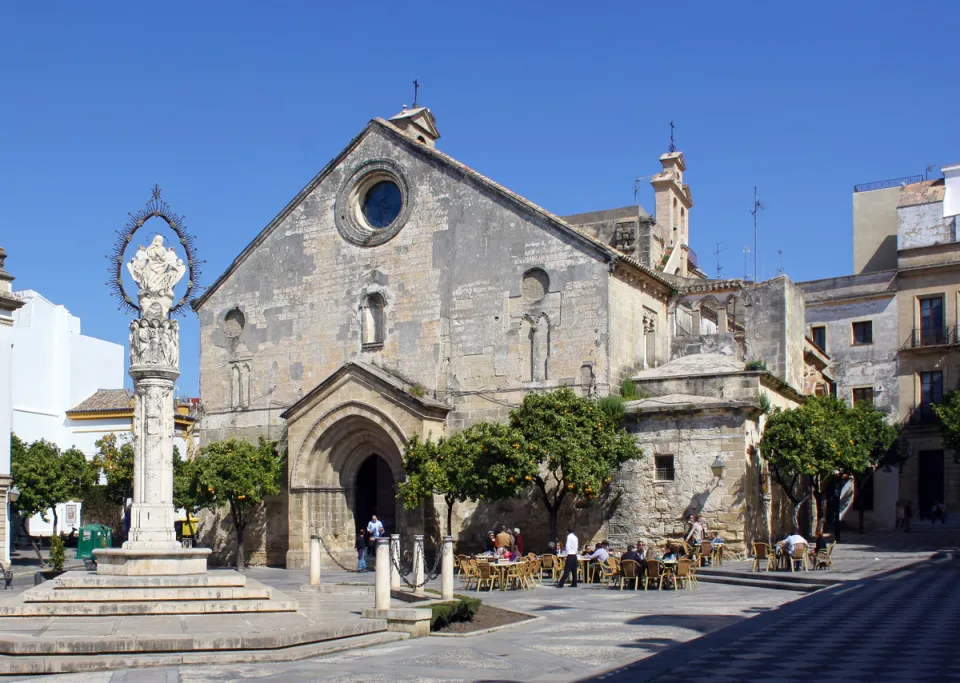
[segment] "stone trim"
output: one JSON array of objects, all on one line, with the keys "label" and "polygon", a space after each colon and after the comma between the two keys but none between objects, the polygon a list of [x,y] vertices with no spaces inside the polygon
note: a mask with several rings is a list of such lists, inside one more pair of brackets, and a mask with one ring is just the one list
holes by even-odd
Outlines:
[{"label": "stone trim", "polygon": [[[386,159],[368,160],[356,167],[342,184],[337,194],[335,206],[335,221],[338,232],[347,241],[362,247],[371,247],[384,244],[398,234],[408,220],[412,210],[412,187],[402,166],[394,161]],[[402,200],[401,210],[391,224],[384,228],[378,229],[368,225],[362,214],[362,205],[365,194],[372,186],[381,181],[390,181],[399,188]]]}]

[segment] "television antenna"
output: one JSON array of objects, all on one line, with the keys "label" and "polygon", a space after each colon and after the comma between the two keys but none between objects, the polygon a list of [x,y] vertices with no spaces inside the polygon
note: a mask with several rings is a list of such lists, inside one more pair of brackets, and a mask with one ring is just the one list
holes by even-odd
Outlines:
[{"label": "television antenna", "polygon": [[657,174],[636,178],[634,181],[633,196],[633,202],[636,206],[639,202],[637,201],[639,189],[641,188],[644,181],[648,181],[653,179]]},{"label": "television antenna", "polygon": [[783,266],[783,250],[777,250],[779,262],[778,265],[777,274],[778,276],[782,275],[784,271]]},{"label": "television antenna", "polygon": [[723,242],[721,241],[716,244],[716,249],[714,253],[716,260],[717,264],[716,268],[717,276],[716,274],[717,279],[721,279],[722,275],[722,267],[720,261],[720,253],[724,250],[720,248]]},{"label": "television antenna", "polygon": [[754,221],[754,245],[753,249],[754,255],[754,279],[758,281],[758,223],[757,219],[759,211],[765,208],[758,198],[756,185],[754,188],[754,196],[753,207],[751,211]]},{"label": "television antenna", "polygon": [[745,281],[749,279],[748,266],[748,256],[750,252],[750,247],[746,245],[743,249],[744,259],[744,276],[743,278]]}]

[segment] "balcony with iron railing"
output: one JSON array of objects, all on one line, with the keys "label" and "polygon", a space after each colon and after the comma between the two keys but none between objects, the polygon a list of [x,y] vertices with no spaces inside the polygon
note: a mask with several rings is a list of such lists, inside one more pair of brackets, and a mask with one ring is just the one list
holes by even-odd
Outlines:
[{"label": "balcony with iron railing", "polygon": [[926,426],[938,424],[939,419],[933,409],[933,403],[922,403],[915,406],[908,415],[905,424],[913,426]]},{"label": "balcony with iron railing", "polygon": [[960,329],[947,327],[921,327],[913,330],[910,336],[901,349],[915,349],[929,347],[956,345],[960,342]]}]

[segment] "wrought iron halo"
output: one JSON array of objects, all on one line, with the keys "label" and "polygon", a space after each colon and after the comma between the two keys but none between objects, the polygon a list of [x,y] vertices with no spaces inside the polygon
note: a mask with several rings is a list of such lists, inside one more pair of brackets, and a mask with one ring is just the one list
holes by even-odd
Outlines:
[{"label": "wrought iron halo", "polygon": [[111,254],[107,257],[110,262],[108,270],[111,276],[107,284],[120,301],[120,309],[140,313],[140,306],[126,293],[123,283],[123,258],[127,247],[132,241],[135,233],[149,220],[156,217],[162,219],[175,234],[185,252],[188,274],[187,288],[183,296],[170,310],[170,315],[184,315],[192,294],[199,293],[198,281],[202,262],[195,257],[195,237],[188,232],[181,216],[176,215],[162,198],[159,185],[154,186],[151,198],[138,212],[128,214],[129,218],[124,228],[116,231],[118,237]]}]

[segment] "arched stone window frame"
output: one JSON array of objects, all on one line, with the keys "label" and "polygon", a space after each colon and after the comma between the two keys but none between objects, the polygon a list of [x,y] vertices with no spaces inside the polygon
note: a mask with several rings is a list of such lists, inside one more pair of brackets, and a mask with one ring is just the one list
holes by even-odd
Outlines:
[{"label": "arched stone window frame", "polygon": [[386,318],[387,300],[381,291],[371,291],[364,294],[360,307],[361,339],[361,346],[363,350],[374,350],[382,348],[384,344],[386,331]]}]

